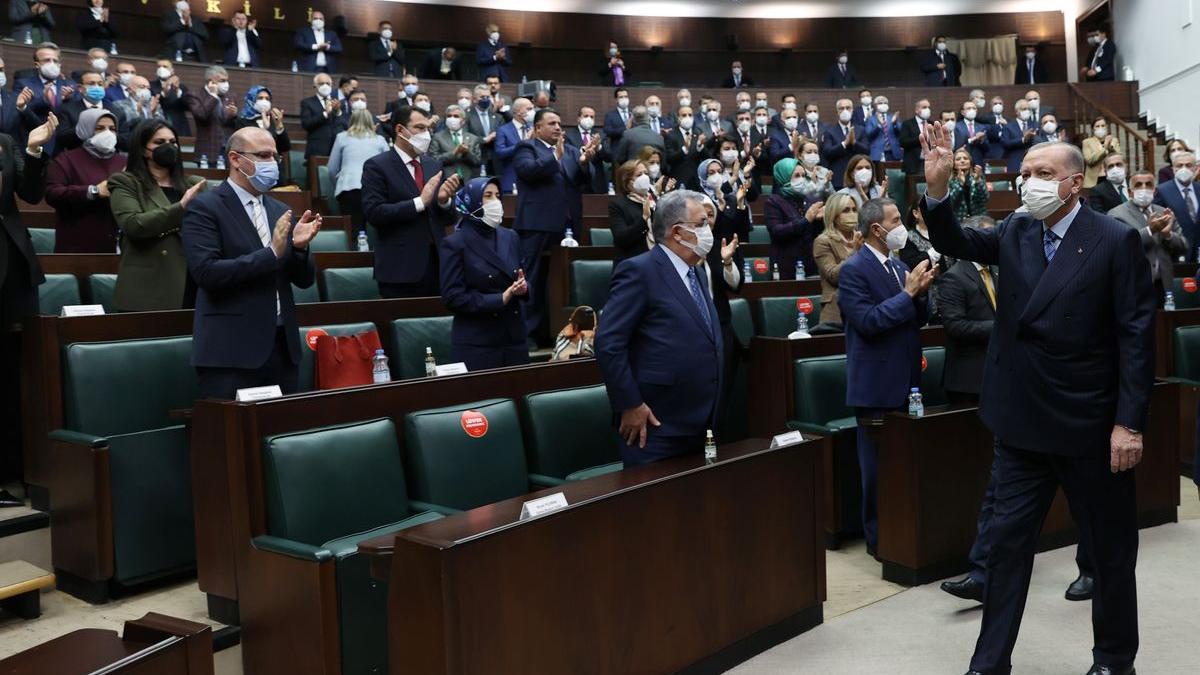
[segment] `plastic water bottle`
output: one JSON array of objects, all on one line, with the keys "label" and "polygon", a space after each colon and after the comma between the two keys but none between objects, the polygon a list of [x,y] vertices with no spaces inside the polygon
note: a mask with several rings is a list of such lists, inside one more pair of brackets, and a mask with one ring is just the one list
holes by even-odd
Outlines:
[{"label": "plastic water bottle", "polygon": [[480,165],[480,177],[488,177],[487,168],[487,164],[485,163]]},{"label": "plastic water bottle", "polygon": [[24,44],[29,45],[33,44],[32,34],[31,30],[26,30],[24,36]]},{"label": "plastic water bottle", "polygon": [[175,56],[175,61],[178,62],[182,62],[183,60],[183,54],[181,50],[177,50]]},{"label": "plastic water bottle", "polygon": [[426,347],[424,364],[425,368],[425,377],[436,377],[437,373],[436,370],[437,364],[432,352],[432,347]]},{"label": "plastic water bottle", "polygon": [[777,263],[773,263],[772,280],[775,281],[779,281],[781,277],[780,278],[780,274]]},{"label": "plastic water bottle", "polygon": [[611,195],[615,195],[615,190],[614,186],[612,182],[608,182],[608,195],[613,196]]},{"label": "plastic water bottle", "polygon": [[199,169],[209,169],[209,162],[206,154],[202,154],[199,160]]},{"label": "plastic water bottle", "polygon": [[299,69],[298,66],[298,62],[294,60],[293,59],[291,66],[291,72],[296,73],[297,73]]},{"label": "plastic water bottle", "polygon": [[1169,311],[1175,311],[1176,307],[1174,295],[1172,291],[1166,291],[1164,301],[1164,310]]},{"label": "plastic water bottle", "polygon": [[712,430],[710,429],[706,431],[706,438],[704,451],[706,464],[716,461],[717,457],[717,449]]},{"label": "plastic water bottle", "polygon": [[751,262],[749,260],[745,260],[743,264],[743,272],[742,276],[743,283],[753,283],[753,278]]},{"label": "plastic water bottle", "polygon": [[527,77],[524,73],[522,76],[522,81],[521,79],[522,84],[524,84],[528,82]]},{"label": "plastic water bottle", "polygon": [[789,334],[788,339],[804,339],[812,337],[809,331],[807,316],[804,312],[798,312],[796,331]]},{"label": "plastic water bottle", "polygon": [[580,246],[578,242],[573,236],[573,230],[570,228],[566,228],[564,238],[560,241],[560,246],[564,248],[572,248]]},{"label": "plastic water bottle", "polygon": [[110,49],[109,51],[110,55],[118,55],[117,47],[116,43],[111,43],[110,45]]},{"label": "plastic water bottle", "polygon": [[216,159],[216,163],[215,165],[217,170],[222,170],[226,169],[225,160],[224,155],[218,155]]},{"label": "plastic water bottle", "polygon": [[357,250],[360,252],[369,252],[369,240],[365,230],[360,230],[357,236]]},{"label": "plastic water bottle", "polygon": [[387,383],[391,381],[390,371],[388,365],[388,359],[383,349],[377,349],[372,360],[372,371],[373,383],[377,384],[382,383]]},{"label": "plastic water bottle", "polygon": [[796,280],[802,280],[806,278],[806,271],[802,260],[797,260],[795,266],[795,276]]},{"label": "plastic water bottle", "polygon": [[912,417],[924,417],[924,407],[921,394],[918,387],[913,387],[910,391],[908,402],[908,414]]}]

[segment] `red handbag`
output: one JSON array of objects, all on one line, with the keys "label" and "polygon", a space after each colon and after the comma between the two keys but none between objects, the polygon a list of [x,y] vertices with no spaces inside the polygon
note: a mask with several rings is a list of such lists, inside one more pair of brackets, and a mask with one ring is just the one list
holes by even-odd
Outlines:
[{"label": "red handbag", "polygon": [[372,330],[359,334],[346,336],[320,335],[316,337],[316,364],[314,376],[315,389],[332,389],[372,384],[373,358],[376,350],[382,348],[377,331]]}]

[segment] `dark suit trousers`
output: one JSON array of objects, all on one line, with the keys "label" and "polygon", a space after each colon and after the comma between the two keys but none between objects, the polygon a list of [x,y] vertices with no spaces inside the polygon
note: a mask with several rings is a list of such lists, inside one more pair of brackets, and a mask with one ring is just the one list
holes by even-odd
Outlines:
[{"label": "dark suit trousers", "polygon": [[868,548],[872,551],[877,550],[878,540],[877,475],[878,451],[878,423],[885,413],[899,409],[881,408],[860,408],[854,409],[858,419],[857,432],[857,451],[860,467],[862,490],[862,516],[864,537]]},{"label": "dark suit trousers", "polygon": [[546,280],[548,264],[542,253],[558,246],[562,238],[561,234],[548,232],[527,230],[519,232],[521,263],[529,288],[529,298],[525,306],[526,335],[537,340],[541,333],[537,333],[547,314]]},{"label": "dark suit trousers", "polygon": [[[0,418],[0,482],[19,480],[23,477],[21,387],[21,333],[16,327],[38,311],[38,297],[36,289],[29,284],[30,272],[28,263],[11,238],[7,243],[7,270],[4,278],[0,280],[0,408],[3,412]],[[7,231],[0,231],[0,237],[8,237]]]},{"label": "dark suit trousers", "polygon": [[620,453],[625,467],[646,464],[676,456],[691,454],[701,455],[705,444],[705,435],[687,436],[664,436],[655,432],[655,428],[651,424],[647,429],[646,447],[640,448],[637,444],[629,445],[624,440],[620,440]]},{"label": "dark suit trousers", "polygon": [[1011,669],[1011,659],[1027,597],[1038,535],[1058,487],[1063,487],[1073,518],[1080,530],[1081,546],[1091,552],[1095,565],[1095,583],[1092,607],[1095,663],[1119,669],[1133,663],[1138,647],[1137,601],[1135,573],[1138,543],[1134,472],[1110,473],[1108,449],[1089,458],[1071,458],[999,446],[994,465],[995,498],[991,529],[992,546],[988,556],[983,615],[980,633],[970,667],[983,673],[1008,673]]},{"label": "dark suit trousers", "polygon": [[424,276],[419,280],[411,283],[392,283],[378,282],[379,291],[382,298],[404,298],[440,296],[439,265],[439,256],[435,245],[431,243],[429,247],[428,260]]},{"label": "dark suit trousers", "polygon": [[[275,342],[271,354],[263,365],[254,369],[197,367],[197,380],[200,398],[234,399],[238,389],[278,384],[284,394],[296,393],[298,389],[298,368],[296,364],[291,363],[284,326],[279,326],[276,330]],[[305,349],[308,345],[302,344],[300,348]]]}]

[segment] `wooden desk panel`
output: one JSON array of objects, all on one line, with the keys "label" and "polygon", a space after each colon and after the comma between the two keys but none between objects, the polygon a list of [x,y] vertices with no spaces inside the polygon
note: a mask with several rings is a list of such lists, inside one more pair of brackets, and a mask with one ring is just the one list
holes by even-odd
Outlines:
[{"label": "wooden desk panel", "polygon": [[0,673],[7,675],[85,675],[120,664],[120,668],[108,672],[130,675],[212,675],[214,671],[212,652],[212,632],[209,626],[151,612],[139,619],[125,621],[124,636],[118,636],[115,631],[98,629],[80,629],[50,640],[0,661]]},{"label": "wooden desk panel", "polygon": [[1174,346],[1174,332],[1176,328],[1200,324],[1200,309],[1182,309],[1173,311],[1157,310],[1155,320],[1155,343],[1156,365],[1155,373],[1157,377],[1173,377],[1175,373],[1175,367],[1173,350]]}]

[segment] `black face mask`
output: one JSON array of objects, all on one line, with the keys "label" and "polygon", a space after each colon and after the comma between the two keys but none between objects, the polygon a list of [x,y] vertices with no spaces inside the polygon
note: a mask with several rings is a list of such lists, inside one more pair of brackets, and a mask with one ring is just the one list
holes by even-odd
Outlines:
[{"label": "black face mask", "polygon": [[152,160],[161,167],[168,169],[174,168],[178,162],[179,158],[179,152],[177,146],[171,143],[165,143],[155,148],[152,152]]}]

